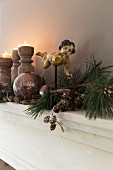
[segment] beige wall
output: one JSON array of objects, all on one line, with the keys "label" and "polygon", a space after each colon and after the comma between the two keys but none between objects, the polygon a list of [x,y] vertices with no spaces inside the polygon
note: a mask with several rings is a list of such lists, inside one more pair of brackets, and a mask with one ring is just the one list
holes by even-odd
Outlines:
[{"label": "beige wall", "polygon": [[[61,41],[65,39],[69,39],[75,42],[76,46],[76,53],[71,58],[71,62],[73,66],[77,66],[82,65],[86,57],[89,57],[91,53],[95,53],[96,57],[102,58],[104,64],[109,64],[113,63],[113,8],[113,0],[1,0],[0,3],[2,15],[1,26],[0,48],[0,53],[6,52],[11,52],[12,48],[16,47],[17,45],[22,43],[26,40],[27,42],[31,44],[35,47],[35,51],[49,51],[47,52],[57,51],[59,45]],[[37,72],[41,72],[45,77],[49,74],[50,79],[52,76],[52,67],[46,71],[42,70],[41,63],[41,59],[34,57],[35,63],[34,63]]]},{"label": "beige wall", "polygon": [[[0,42],[1,40],[1,3],[0,5]],[[0,44],[0,49],[1,47],[1,42]]]}]

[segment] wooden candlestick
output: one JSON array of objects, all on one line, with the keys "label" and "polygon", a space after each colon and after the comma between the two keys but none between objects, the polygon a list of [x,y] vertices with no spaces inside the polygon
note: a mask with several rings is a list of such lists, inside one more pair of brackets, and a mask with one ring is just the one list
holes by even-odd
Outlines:
[{"label": "wooden candlestick", "polygon": [[34,53],[34,48],[31,46],[29,46],[25,45],[26,46],[22,45],[24,46],[20,46],[18,49],[18,53],[20,57],[20,62],[21,64],[18,68],[18,75],[20,75],[22,73],[29,73],[34,72],[34,67],[30,64],[34,61],[31,59]]},{"label": "wooden candlestick", "polygon": [[11,82],[15,82],[14,81],[18,75],[18,68],[20,65],[20,61],[19,63],[20,57],[18,54],[18,50],[16,49],[15,48],[12,52],[12,55],[13,65],[11,69]]},{"label": "wooden candlestick", "polygon": [[7,85],[11,83],[11,74],[12,60],[11,58],[6,58],[0,57],[0,85],[6,86]]}]

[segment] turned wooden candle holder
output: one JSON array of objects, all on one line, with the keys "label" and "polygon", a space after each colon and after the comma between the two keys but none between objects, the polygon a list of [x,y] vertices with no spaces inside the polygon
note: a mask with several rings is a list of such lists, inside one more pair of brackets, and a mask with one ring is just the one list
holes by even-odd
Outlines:
[{"label": "turned wooden candle holder", "polygon": [[31,63],[33,62],[32,57],[34,53],[34,48],[30,46],[20,46],[18,49],[18,53],[20,57],[20,63],[21,63],[19,67],[18,68],[18,75],[20,75],[22,73],[29,73],[34,72],[34,68]]},{"label": "turned wooden candle holder", "polygon": [[11,83],[11,69],[13,62],[12,64],[12,59],[10,58],[4,58],[0,57],[0,85],[6,86],[7,85]]},{"label": "turned wooden candle holder", "polygon": [[11,69],[11,82],[15,82],[14,81],[18,75],[18,68],[20,65],[20,61],[19,63],[20,57],[18,54],[18,50],[16,49],[15,48],[12,52],[12,55],[13,65]]}]

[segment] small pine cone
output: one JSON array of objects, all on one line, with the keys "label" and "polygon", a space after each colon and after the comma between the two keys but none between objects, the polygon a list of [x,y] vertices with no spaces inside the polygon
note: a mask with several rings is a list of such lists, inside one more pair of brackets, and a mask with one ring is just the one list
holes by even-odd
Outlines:
[{"label": "small pine cone", "polygon": [[32,97],[30,98],[35,99],[36,97],[36,95],[32,95]]},{"label": "small pine cone", "polygon": [[50,128],[51,131],[55,130],[56,126],[56,124],[52,124],[51,123]]},{"label": "small pine cone", "polygon": [[61,113],[62,112],[67,111],[67,108],[65,106],[61,105],[60,108]]},{"label": "small pine cone", "polygon": [[50,119],[50,116],[46,116],[44,119],[44,123],[49,123]]},{"label": "small pine cone", "polygon": [[18,97],[16,95],[14,98],[14,102],[16,103],[20,103],[20,101]]},{"label": "small pine cone", "polygon": [[85,98],[85,94],[81,94],[81,98],[84,99]]},{"label": "small pine cone", "polygon": [[8,99],[9,102],[13,102],[14,101],[14,97],[13,96],[9,96]]},{"label": "small pine cone", "polygon": [[62,99],[67,99],[67,93],[65,91],[62,95]]},{"label": "small pine cone", "polygon": [[28,101],[24,100],[20,102],[22,103],[20,104],[27,105],[28,103]]},{"label": "small pine cone", "polygon": [[59,113],[60,110],[58,106],[54,106],[53,108],[53,112],[58,113]]},{"label": "small pine cone", "polygon": [[75,106],[73,107],[74,106],[70,106],[68,109],[68,111],[72,111],[76,110]]},{"label": "small pine cone", "polygon": [[36,100],[35,99],[31,99],[31,103],[34,103]]},{"label": "small pine cone", "polygon": [[62,98],[61,102],[64,107],[68,107],[69,103],[69,100],[63,99]]},{"label": "small pine cone", "polygon": [[74,98],[74,93],[71,91],[67,91],[69,92],[64,92],[62,95],[62,99],[71,100],[75,99]]},{"label": "small pine cone", "polygon": [[81,99],[81,97],[79,95],[76,99],[76,101],[80,101]]},{"label": "small pine cone", "polygon": [[4,97],[3,98],[4,103],[5,102],[9,101],[8,100],[6,96]]},{"label": "small pine cone", "polygon": [[51,125],[52,124],[55,124],[57,120],[56,116],[54,115],[50,120]]}]

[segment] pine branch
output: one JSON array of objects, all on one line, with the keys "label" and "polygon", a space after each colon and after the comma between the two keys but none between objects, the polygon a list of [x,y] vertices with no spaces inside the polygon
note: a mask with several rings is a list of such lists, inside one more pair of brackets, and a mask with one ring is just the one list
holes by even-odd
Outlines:
[{"label": "pine branch", "polygon": [[113,112],[112,108],[113,104],[113,76],[110,76],[111,71],[107,70],[113,66],[113,65],[104,67],[100,66],[102,65],[102,60],[96,60],[94,55],[92,55],[90,59],[86,61],[86,71],[83,75],[80,70],[80,69],[74,71],[72,80],[68,80],[65,75],[61,73],[58,79],[58,89],[52,90],[47,94],[43,96],[38,100],[34,103],[31,104],[27,110],[26,109],[27,113],[28,114],[35,118],[43,113],[44,110],[48,110],[52,109],[54,105],[55,105],[59,102],[61,98],[60,94],[69,90],[71,90],[76,93],[83,94],[84,94],[85,97],[83,101],[83,105],[82,108],[86,110],[86,117],[92,118],[96,119],[96,117],[107,118],[113,118]]},{"label": "pine branch", "polygon": [[96,119],[97,117],[106,118],[113,118],[113,108],[112,110],[113,102],[113,94],[112,94],[113,92],[110,90],[108,89],[107,91],[103,86],[103,90],[98,91],[94,90],[90,89],[92,88],[87,87],[85,93],[85,98],[83,102],[83,106],[82,108],[86,110],[86,117],[92,118]]},{"label": "pine branch", "polygon": [[87,113],[86,112],[86,117],[92,118],[96,119],[96,117],[107,118],[113,118],[113,108],[112,110],[113,102],[113,77],[108,75],[104,75],[103,77],[102,73],[99,72],[95,69],[93,73],[95,76],[96,77],[90,76],[87,80],[88,82],[88,79],[91,85],[87,86],[85,92],[84,90],[85,98],[83,102],[83,109],[85,109]]},{"label": "pine branch", "polygon": [[41,98],[34,102],[30,104],[27,110],[25,110],[25,112],[33,117],[34,117],[34,120],[37,116],[41,116],[44,111],[47,110],[51,110],[55,104],[56,105],[60,100],[60,95],[55,93],[48,93],[44,95],[41,97]]},{"label": "pine branch", "polygon": [[83,81],[84,77],[84,76],[81,71],[79,67],[78,69],[74,69],[74,72],[72,74],[72,79],[67,79],[66,75],[64,73],[60,73],[58,79],[58,88],[66,87],[71,86],[77,84],[79,84],[85,81]]}]

